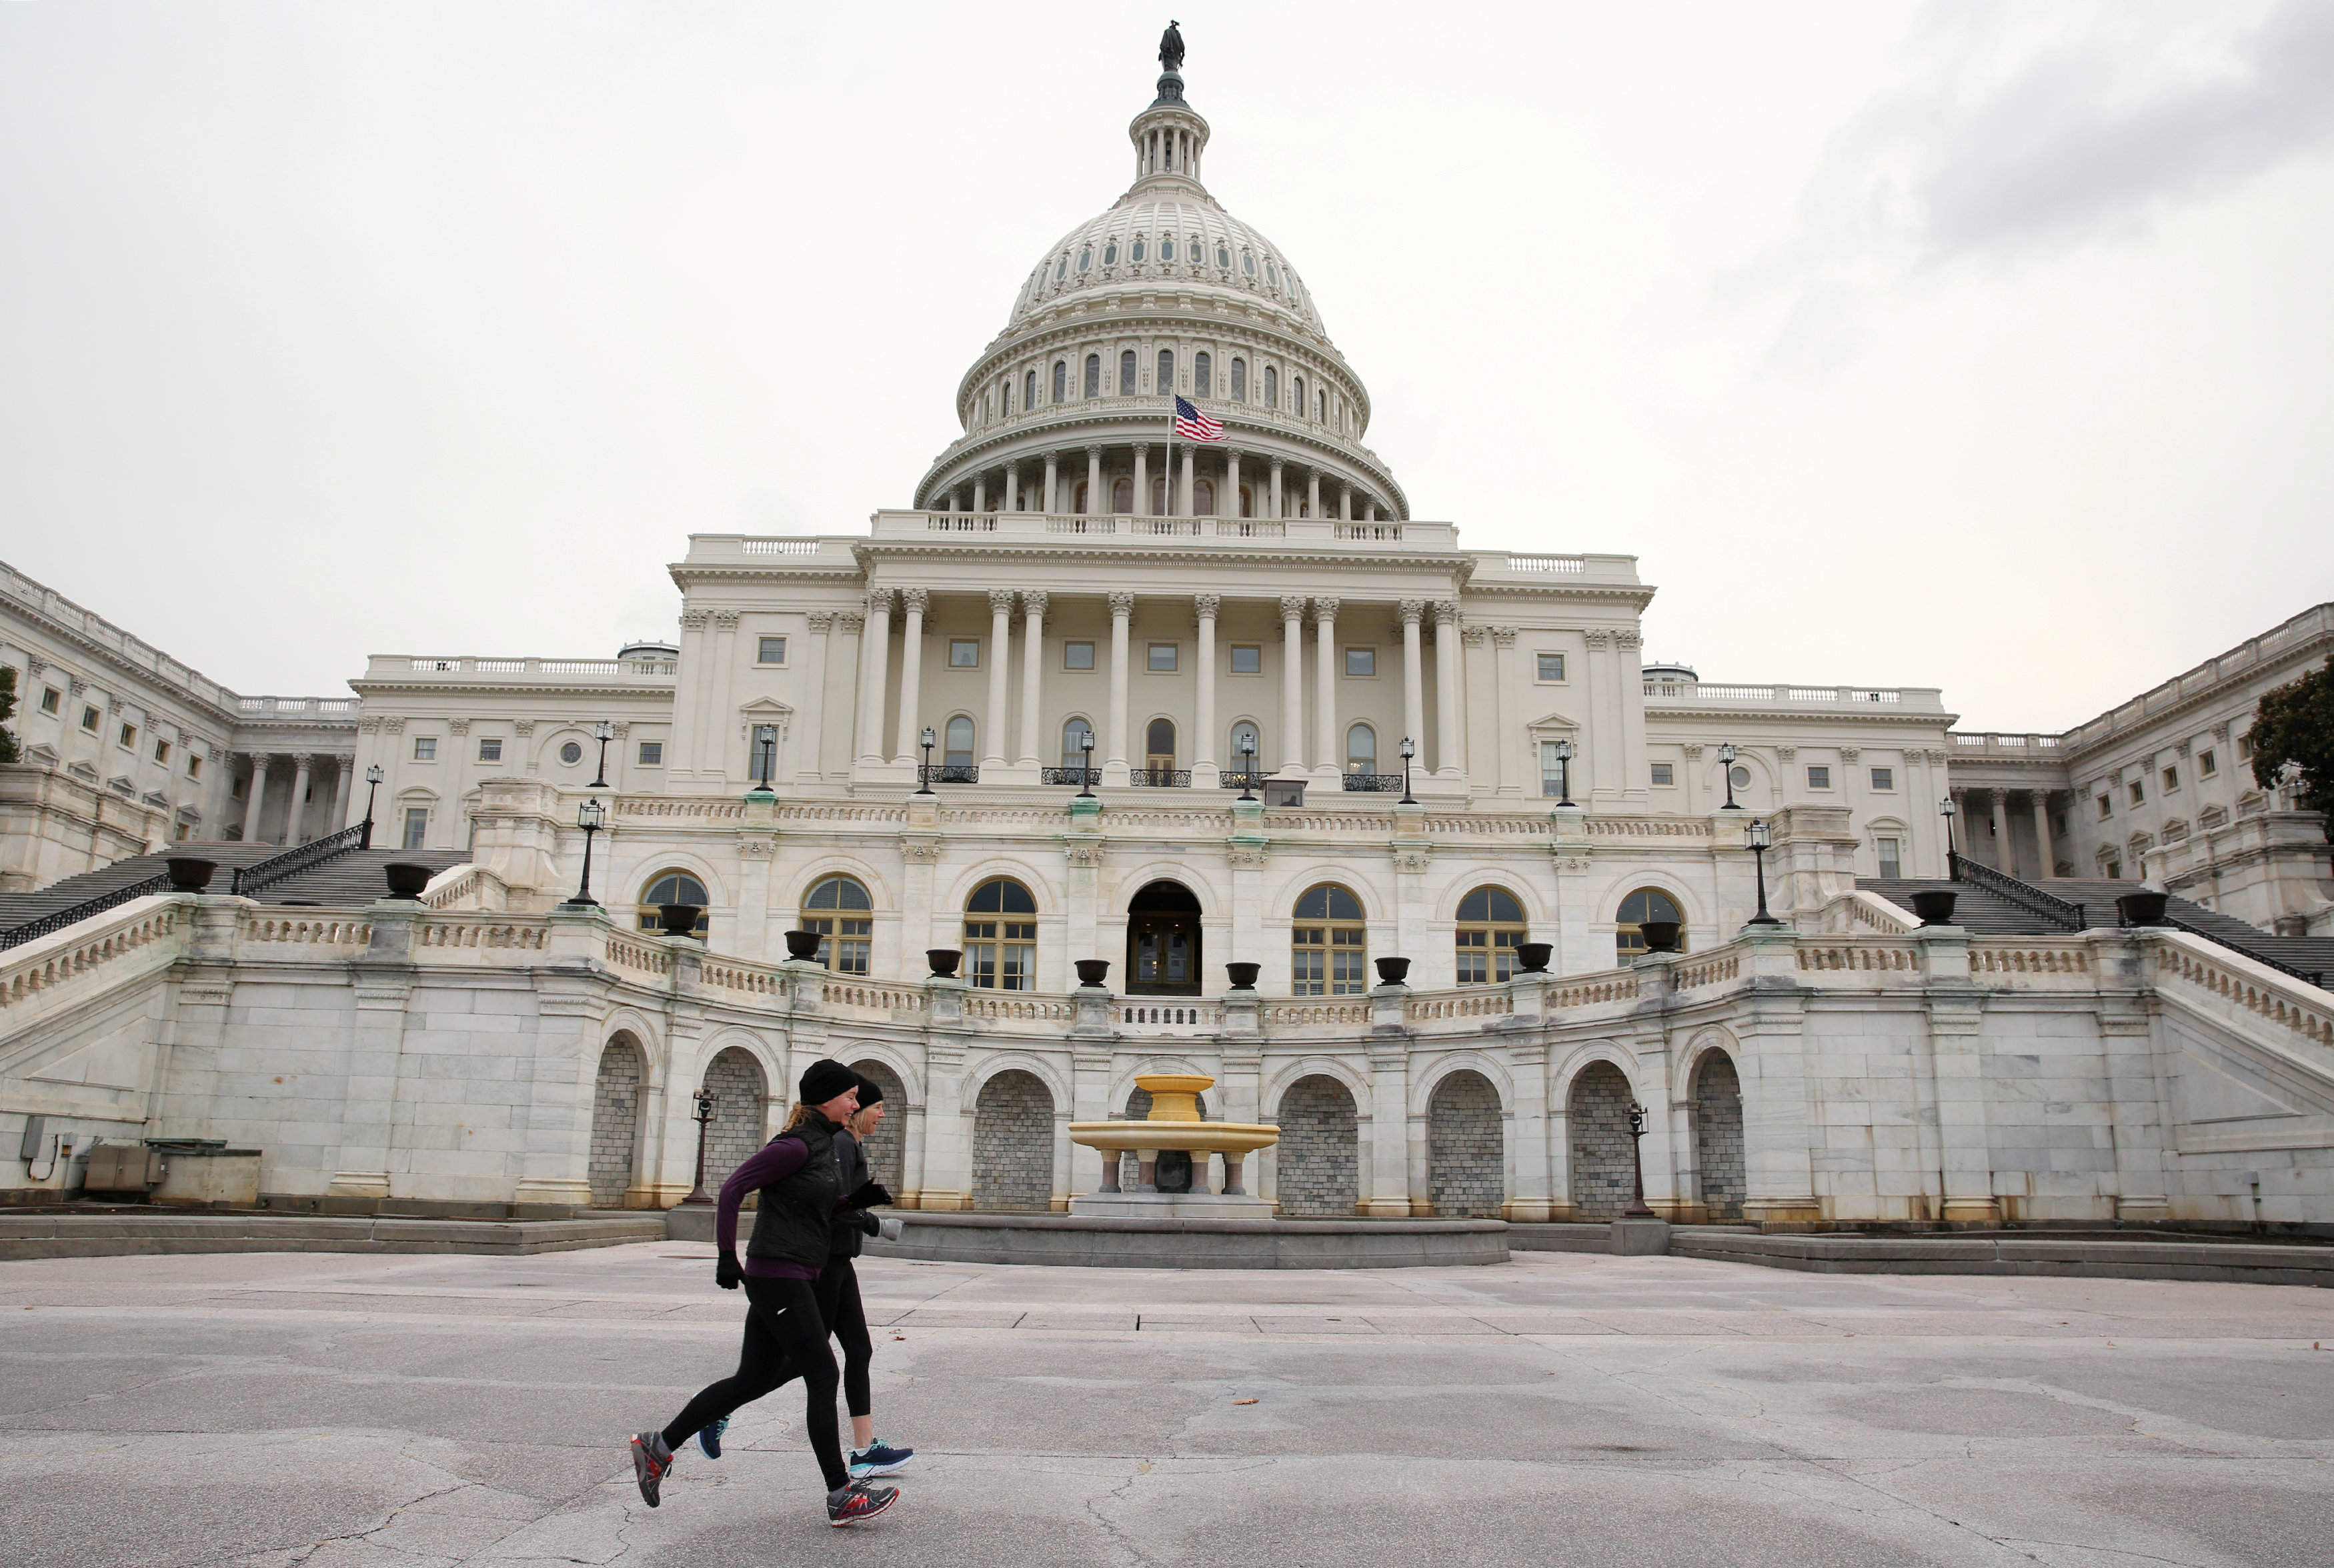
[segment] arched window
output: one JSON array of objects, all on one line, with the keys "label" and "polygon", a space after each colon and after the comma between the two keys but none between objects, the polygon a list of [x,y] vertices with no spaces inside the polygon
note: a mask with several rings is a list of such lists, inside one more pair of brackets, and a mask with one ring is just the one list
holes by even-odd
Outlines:
[{"label": "arched window", "polygon": [[851,877],[831,876],[816,883],[805,899],[798,928],[820,933],[825,938],[818,950],[818,959],[836,973],[863,976],[869,974],[872,931],[872,900],[864,886]]},{"label": "arched window", "polygon": [[1023,404],[1025,412],[1036,409],[1038,399],[1037,372],[1033,369],[1025,372]]},{"label": "arched window", "polygon": [[1236,357],[1230,364],[1229,393],[1231,400],[1245,401],[1247,397],[1245,360]]},{"label": "arched window", "polygon": [[1069,263],[1069,257],[1066,252],[1060,256],[1055,280],[1058,282],[1066,277]]},{"label": "arched window", "polygon": [[1263,752],[1260,729],[1254,722],[1242,720],[1231,727],[1226,767],[1235,773],[1244,768],[1251,776],[1252,782],[1261,782],[1263,768],[1260,759]]},{"label": "arched window", "polygon": [[998,410],[1000,417],[1010,418],[1013,408],[1013,390],[1009,378],[1000,388],[998,397]]},{"label": "arched window", "polygon": [[1103,258],[1105,267],[1114,265],[1118,259],[1118,245],[1114,238],[1106,244]]},{"label": "arched window", "polygon": [[1217,265],[1220,269],[1229,270],[1231,264],[1231,257],[1228,247],[1220,242],[1217,248]]},{"label": "arched window", "polygon": [[1133,395],[1137,390],[1137,357],[1135,351],[1130,349],[1122,351],[1120,365],[1120,396]]},{"label": "arched window", "polygon": [[1211,378],[1211,356],[1205,351],[1195,354],[1193,361],[1193,390],[1195,397],[1205,398],[1212,397]]},{"label": "arched window", "polygon": [[1202,476],[1195,478],[1193,486],[1192,514],[1198,516],[1214,515],[1216,510],[1214,482],[1210,478]]},{"label": "arched window", "polygon": [[1138,236],[1133,241],[1131,255],[1133,262],[1140,263],[1146,259],[1146,242],[1143,237]]},{"label": "arched window", "polygon": [[1133,482],[1131,476],[1122,476],[1114,480],[1112,513],[1118,515],[1132,515],[1133,510]]},{"label": "arched window", "polygon": [[1176,246],[1174,240],[1171,237],[1162,237],[1160,247],[1160,257],[1162,262],[1171,262],[1175,259]]},{"label": "arched window", "polygon": [[1267,366],[1264,371],[1263,392],[1263,402],[1268,406],[1277,409],[1278,404],[1278,374],[1276,367]]},{"label": "arched window", "polygon": [[1153,497],[1151,510],[1153,516],[1167,516],[1171,511],[1169,497],[1169,476],[1162,473],[1153,477],[1152,482]]},{"label": "arched window", "polygon": [[1146,730],[1146,767],[1156,772],[1172,773],[1175,767],[1176,736],[1174,724],[1171,719],[1161,717],[1151,720]]},{"label": "arched window", "polygon": [[1246,275],[1252,277],[1256,274],[1256,266],[1253,255],[1243,252],[1241,258],[1242,269]]},{"label": "arched window", "polygon": [[1085,481],[1080,481],[1075,485],[1073,511],[1076,515],[1090,515],[1088,505],[1088,484]]},{"label": "arched window", "polygon": [[1078,257],[1077,269],[1082,274],[1089,270],[1092,260],[1091,247],[1082,248]]},{"label": "arched window", "polygon": [[1494,885],[1474,889],[1460,902],[1455,938],[1457,984],[1503,982],[1513,976],[1515,946],[1527,938],[1523,911],[1512,894]]},{"label": "arched window", "polygon": [[1327,419],[1326,390],[1316,393],[1316,421],[1325,423]]},{"label": "arched window", "polygon": [[1244,485],[1239,487],[1238,501],[1238,516],[1244,518],[1253,517],[1253,492],[1251,486]]},{"label": "arched window", "polygon": [[[653,879],[641,896],[637,917],[638,929],[653,932],[661,928],[660,904],[693,904],[707,911],[710,901],[704,884],[690,871],[669,871]],[[709,914],[701,911],[694,933],[701,938],[709,932]]]},{"label": "arched window", "polygon": [[1053,368],[1052,380],[1052,401],[1057,404],[1066,400],[1066,361],[1057,361]]},{"label": "arched window", "polygon": [[1296,377],[1293,381],[1293,401],[1294,410],[1301,419],[1307,408],[1305,384],[1301,377]]},{"label": "arched window", "polygon": [[1292,930],[1293,990],[1295,996],[1359,996],[1365,991],[1366,938],[1360,902],[1348,890],[1335,884],[1320,884],[1302,895],[1295,906]]},{"label": "arched window", "polygon": [[1098,354],[1090,354],[1086,357],[1085,370],[1084,396],[1088,399],[1095,399],[1102,396],[1102,362]]},{"label": "arched window", "polygon": [[1375,774],[1377,770],[1377,744],[1374,728],[1366,723],[1355,723],[1350,726],[1346,734],[1346,771],[1350,774]]},{"label": "arched window", "polygon": [[1062,734],[1061,765],[1064,769],[1076,770],[1088,766],[1085,749],[1082,743],[1085,737],[1092,734],[1092,726],[1085,718],[1074,717],[1065,724]]},{"label": "arched window", "polygon": [[1172,351],[1161,350],[1157,357],[1155,390],[1163,395],[1171,394],[1174,390],[1175,381],[1174,356]]},{"label": "arched window", "polygon": [[1033,989],[1037,928],[1035,901],[1027,890],[1017,881],[1000,877],[980,884],[967,901],[964,928],[965,974],[971,984],[979,987],[1024,991]]},{"label": "arched window", "polygon": [[943,760],[947,769],[969,768],[975,764],[975,729],[973,720],[967,715],[958,715],[950,718],[945,726]]},{"label": "arched window", "polygon": [[1623,899],[1616,915],[1616,954],[1618,961],[1625,966],[1647,949],[1641,928],[1644,921],[1672,921],[1681,923],[1677,950],[1683,953],[1687,948],[1682,913],[1671,897],[1658,889],[1641,889]]}]

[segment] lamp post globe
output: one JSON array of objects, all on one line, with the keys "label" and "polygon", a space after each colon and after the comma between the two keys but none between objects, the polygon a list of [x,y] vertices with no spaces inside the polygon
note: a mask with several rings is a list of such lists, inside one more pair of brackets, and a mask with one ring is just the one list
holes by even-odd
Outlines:
[{"label": "lamp post globe", "polygon": [[1722,809],[1730,811],[1741,809],[1734,800],[1732,794],[1733,784],[1732,776],[1733,765],[1738,755],[1736,748],[1730,743],[1722,743],[1717,753],[1725,782],[1726,794],[1725,803]]}]

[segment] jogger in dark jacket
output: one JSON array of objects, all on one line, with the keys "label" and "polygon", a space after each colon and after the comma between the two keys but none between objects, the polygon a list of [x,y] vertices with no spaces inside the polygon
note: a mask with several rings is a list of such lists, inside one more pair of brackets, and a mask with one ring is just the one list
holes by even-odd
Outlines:
[{"label": "jogger in dark jacket", "polygon": [[848,1469],[854,1479],[895,1474],[905,1467],[914,1450],[879,1441],[873,1435],[870,1371],[873,1346],[855,1277],[854,1259],[866,1237],[882,1234],[882,1223],[867,1210],[892,1203],[888,1191],[870,1178],[861,1144],[885,1116],[881,1087],[863,1075],[859,1080],[859,1109],[834,1140],[849,1198],[834,1221],[830,1255],[815,1287],[827,1329],[844,1351],[843,1391],[854,1432]]}]

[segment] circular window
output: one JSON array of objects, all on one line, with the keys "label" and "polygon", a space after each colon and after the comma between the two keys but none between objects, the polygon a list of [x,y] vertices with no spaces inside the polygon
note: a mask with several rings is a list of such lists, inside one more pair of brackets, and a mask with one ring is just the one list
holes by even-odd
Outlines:
[{"label": "circular window", "polygon": [[1172,261],[1175,257],[1175,242],[1170,238],[1162,240],[1160,249],[1160,254],[1162,261]]},{"label": "circular window", "polygon": [[1220,268],[1229,269],[1230,263],[1230,255],[1227,247],[1220,245],[1217,251],[1217,264]]},{"label": "circular window", "polygon": [[1254,276],[1256,272],[1256,266],[1253,255],[1244,254],[1242,259],[1242,265],[1245,274],[1249,276]]},{"label": "circular window", "polygon": [[577,742],[570,741],[560,747],[559,757],[562,762],[569,765],[574,765],[582,760],[583,749]]},{"label": "circular window", "polygon": [[1118,253],[1116,244],[1114,240],[1105,245],[1103,260],[1105,266],[1115,265]]},{"label": "circular window", "polygon": [[1089,269],[1092,258],[1091,248],[1081,250],[1076,268],[1082,273]]},{"label": "circular window", "polygon": [[1752,780],[1750,772],[1747,767],[1738,766],[1732,767],[1731,775],[1732,787],[1738,790],[1747,789],[1751,785]]}]

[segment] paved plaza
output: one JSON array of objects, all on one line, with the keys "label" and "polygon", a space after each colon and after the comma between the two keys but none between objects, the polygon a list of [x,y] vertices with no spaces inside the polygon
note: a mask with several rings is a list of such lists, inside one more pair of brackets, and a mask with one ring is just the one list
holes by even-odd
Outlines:
[{"label": "paved plaza", "polygon": [[420,1567],[448,1563],[876,1564],[1532,1565],[2329,1564],[2334,1552],[2334,1294],[2289,1287],[2102,1280],[1817,1276],[1683,1259],[1521,1254],[1507,1266],[1362,1273],[1192,1273],[993,1267],[868,1260],[862,1277],[877,1331],[877,1429],[920,1450],[893,1513],[855,1531],[829,1530],[793,1392],[741,1412],[719,1464],[688,1451],[656,1512],[637,1496],[622,1443],[732,1364],[741,1302],[712,1287],[709,1248],[658,1243],[517,1259],[281,1253],[0,1264],[0,1555],[11,1563]]}]

